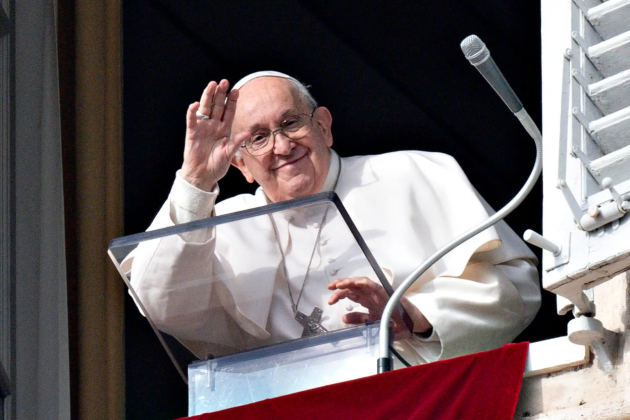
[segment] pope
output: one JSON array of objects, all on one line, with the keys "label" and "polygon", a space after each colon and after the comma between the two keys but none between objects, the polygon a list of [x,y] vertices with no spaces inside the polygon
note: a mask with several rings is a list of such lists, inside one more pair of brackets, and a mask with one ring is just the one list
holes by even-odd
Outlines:
[{"label": "pope", "polygon": [[[308,90],[294,78],[276,71],[252,73],[239,81],[231,90],[227,80],[209,82],[199,100],[188,107],[183,163],[168,198],[149,229],[154,229],[335,190],[360,231],[381,232],[366,241],[394,288],[426,258],[450,240],[485,219],[493,212],[476,192],[452,157],[441,154],[413,151],[341,158],[333,149],[332,114],[326,107],[318,106]],[[378,320],[389,297],[381,285],[368,276],[344,276],[344,266],[308,277],[315,253],[322,264],[329,233],[325,216],[316,227],[317,241],[304,241],[290,225],[280,227],[272,220],[268,237],[261,235],[261,247],[280,261],[268,275],[259,275],[254,291],[246,289],[248,262],[229,257],[249,249],[237,233],[195,232],[188,236],[141,245],[126,262],[133,287],[159,328],[176,336],[198,355],[228,353],[299,336],[302,327],[295,321],[297,314],[310,313],[304,302],[315,286],[329,291],[323,318],[330,324],[354,325]],[[433,266],[406,294],[401,303],[413,322],[413,331],[397,344],[410,362],[421,363],[494,348],[511,341],[531,322],[541,304],[535,256],[503,221],[463,244]],[[232,165],[250,182],[260,186],[254,195],[244,194],[216,203],[220,182]],[[290,284],[285,252],[279,236],[286,234],[311,261],[301,267],[307,272],[301,284]],[[393,321],[395,332],[408,331],[399,317]],[[267,296],[262,304],[252,304],[250,293]],[[212,278],[214,286],[198,282],[199,278]],[[343,310],[331,311],[343,302],[352,302]],[[329,257],[326,264],[334,265],[335,257]]]}]

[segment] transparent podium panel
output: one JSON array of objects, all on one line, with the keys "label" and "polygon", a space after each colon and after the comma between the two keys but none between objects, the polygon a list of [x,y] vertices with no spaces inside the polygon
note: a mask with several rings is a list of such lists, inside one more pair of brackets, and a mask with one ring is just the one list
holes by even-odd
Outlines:
[{"label": "transparent podium panel", "polygon": [[[347,351],[345,341],[327,335],[357,329],[357,335],[346,345],[352,347],[369,329],[344,323],[344,315],[356,312],[368,313],[366,308],[346,298],[331,303],[334,291],[330,285],[339,279],[365,277],[381,285],[391,295],[392,287],[334,192],[315,195],[174,226],[168,214],[159,214],[155,224],[166,227],[116,239],[111,242],[108,251],[139,310],[150,323],[181,376],[186,382],[185,367],[193,360],[206,360],[228,367],[230,358],[244,353],[264,355],[261,362],[251,358],[233,365],[230,369],[245,370],[248,364],[267,367],[253,369],[254,375],[237,376],[216,370],[212,387],[227,397],[235,392],[244,398],[249,398],[233,384],[222,390],[223,384],[241,381],[258,384],[256,395],[272,395],[273,389],[306,389],[311,380],[314,385],[329,379],[306,378],[274,381],[274,377],[284,371],[287,375],[306,369],[302,375],[327,377],[337,373],[316,367],[328,359],[334,365],[336,358]],[[207,395],[200,391],[195,366],[190,372],[190,395]],[[218,397],[213,397],[212,406],[225,407]],[[301,367],[309,354],[314,357],[307,367]],[[365,367],[376,374],[376,361]],[[313,348],[304,347],[305,343],[319,343]],[[291,351],[279,344],[296,345]],[[279,351],[278,360],[270,352]],[[410,325],[405,313],[402,318]],[[292,380],[296,388],[288,386]],[[250,353],[259,349],[262,353]]]},{"label": "transparent podium panel", "polygon": [[265,348],[225,357],[193,363],[188,367],[189,387],[189,416],[216,411],[305,390],[372,375],[376,373],[378,355],[379,325],[375,324],[296,340]]}]

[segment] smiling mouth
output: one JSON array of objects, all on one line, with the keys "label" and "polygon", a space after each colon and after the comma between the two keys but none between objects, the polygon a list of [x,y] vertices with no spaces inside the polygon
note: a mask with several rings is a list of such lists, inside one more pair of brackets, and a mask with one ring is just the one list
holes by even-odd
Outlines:
[{"label": "smiling mouth", "polygon": [[306,156],[306,153],[301,156],[289,161],[284,162],[282,163],[273,170],[277,170],[288,165],[294,164],[302,159]]}]

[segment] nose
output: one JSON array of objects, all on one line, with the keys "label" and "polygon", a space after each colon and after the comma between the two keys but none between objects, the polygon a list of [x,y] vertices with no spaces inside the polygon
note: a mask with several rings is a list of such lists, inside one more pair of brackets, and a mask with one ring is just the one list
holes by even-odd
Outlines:
[{"label": "nose", "polygon": [[291,154],[292,150],[295,147],[295,143],[281,132],[273,133],[275,142],[274,147],[274,154],[279,155],[287,155]]}]

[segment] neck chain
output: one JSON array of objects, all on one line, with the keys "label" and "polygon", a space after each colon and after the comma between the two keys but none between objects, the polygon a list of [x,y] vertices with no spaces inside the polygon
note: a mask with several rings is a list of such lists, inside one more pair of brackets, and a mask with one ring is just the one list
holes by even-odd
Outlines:
[{"label": "neck chain", "polygon": [[[314,308],[310,316],[308,316],[297,309],[310,273],[310,270],[316,249],[319,244],[322,231],[329,210],[329,206],[327,206],[318,229],[316,238],[306,270],[305,276],[296,301],[294,300],[293,295],[289,281],[289,277],[286,262],[286,258],[281,244],[277,226],[272,215],[269,215],[274,231],[275,238],[281,255],[281,262],[283,273],[287,287],[289,296],[291,300],[291,305],[294,317],[304,328],[302,333],[302,337],[322,333],[327,331],[320,323],[321,318],[323,311],[317,307]],[[340,177],[341,167],[341,159],[338,155],[338,170],[332,190],[335,190]]]}]

